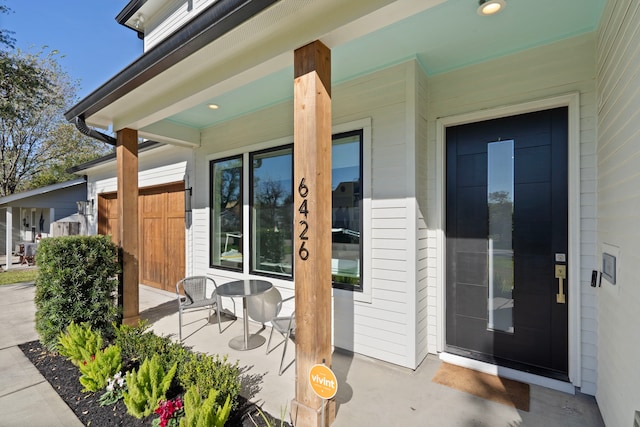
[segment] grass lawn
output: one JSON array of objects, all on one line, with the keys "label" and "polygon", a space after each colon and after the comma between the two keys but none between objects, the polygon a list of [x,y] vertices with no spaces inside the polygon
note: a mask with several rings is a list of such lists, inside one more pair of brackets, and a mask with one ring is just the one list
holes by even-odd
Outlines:
[{"label": "grass lawn", "polygon": [[10,284],[25,282],[30,282],[35,281],[38,271],[37,269],[18,269],[14,270],[11,270],[0,273],[0,286]]}]

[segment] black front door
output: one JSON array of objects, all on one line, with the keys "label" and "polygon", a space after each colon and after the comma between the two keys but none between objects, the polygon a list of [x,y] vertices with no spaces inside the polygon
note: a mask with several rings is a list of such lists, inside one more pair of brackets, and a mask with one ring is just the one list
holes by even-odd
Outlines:
[{"label": "black front door", "polygon": [[567,276],[562,281],[562,298],[558,278],[567,263],[568,198],[567,191],[567,107],[446,128],[446,339],[447,351],[563,380],[568,380],[568,343]]}]

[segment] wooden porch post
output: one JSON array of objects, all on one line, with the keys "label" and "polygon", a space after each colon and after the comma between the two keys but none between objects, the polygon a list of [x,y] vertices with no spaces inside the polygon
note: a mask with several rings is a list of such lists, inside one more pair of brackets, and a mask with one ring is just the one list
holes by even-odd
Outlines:
[{"label": "wooden porch post", "polygon": [[139,280],[138,247],[138,145],[137,130],[124,129],[117,132],[116,158],[117,162],[118,224],[119,235],[118,240],[122,256],[122,292],[123,324],[136,325],[139,319]]},{"label": "wooden porch post", "polygon": [[[296,396],[292,403],[292,417],[296,427],[320,426],[323,400],[316,396],[309,383],[309,373],[312,365],[324,363],[331,368],[331,226],[332,222],[331,157],[331,51],[318,40],[294,51],[294,244],[296,339]],[[325,427],[335,419],[335,401],[331,400],[325,407]]]}]

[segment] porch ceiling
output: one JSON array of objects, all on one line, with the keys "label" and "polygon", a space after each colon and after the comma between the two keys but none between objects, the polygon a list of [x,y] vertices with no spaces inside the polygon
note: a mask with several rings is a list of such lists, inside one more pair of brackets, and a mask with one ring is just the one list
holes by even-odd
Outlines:
[{"label": "porch ceiling", "polygon": [[[86,120],[91,124],[118,129],[125,127],[139,129],[141,136],[171,143],[197,145],[202,129],[293,98],[293,50],[315,39],[320,39],[332,49],[332,82],[336,84],[415,57],[429,76],[438,74],[596,30],[606,0],[507,0],[507,8],[497,16],[481,17],[476,12],[477,0],[349,0],[299,1],[281,0],[265,12],[146,83]],[[216,111],[206,107],[211,102],[220,106]]]}]

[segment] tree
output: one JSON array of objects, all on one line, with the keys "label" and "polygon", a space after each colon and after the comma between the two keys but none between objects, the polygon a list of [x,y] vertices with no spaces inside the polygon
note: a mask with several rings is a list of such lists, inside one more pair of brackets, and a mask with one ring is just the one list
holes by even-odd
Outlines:
[{"label": "tree", "polygon": [[[0,44],[3,44],[9,48],[14,48],[15,39],[10,35],[15,32],[0,28]],[[10,14],[11,9],[5,5],[0,5],[0,13]]]},{"label": "tree", "polygon": [[73,124],[66,122],[57,124],[59,125],[49,133],[43,143],[44,150],[50,151],[51,164],[37,172],[29,182],[29,188],[37,188],[77,178],[77,176],[66,171],[72,167],[89,161],[112,152],[113,147],[82,134],[77,130]]},{"label": "tree", "polygon": [[54,50],[35,54],[13,50],[0,52],[0,197],[29,189],[70,179],[70,175],[64,171],[75,162],[83,162],[104,154],[108,151],[107,147],[82,135],[66,122],[63,116],[64,111],[70,107],[76,96],[77,82],[72,82],[69,76],[61,68],[58,62],[58,52]]}]

